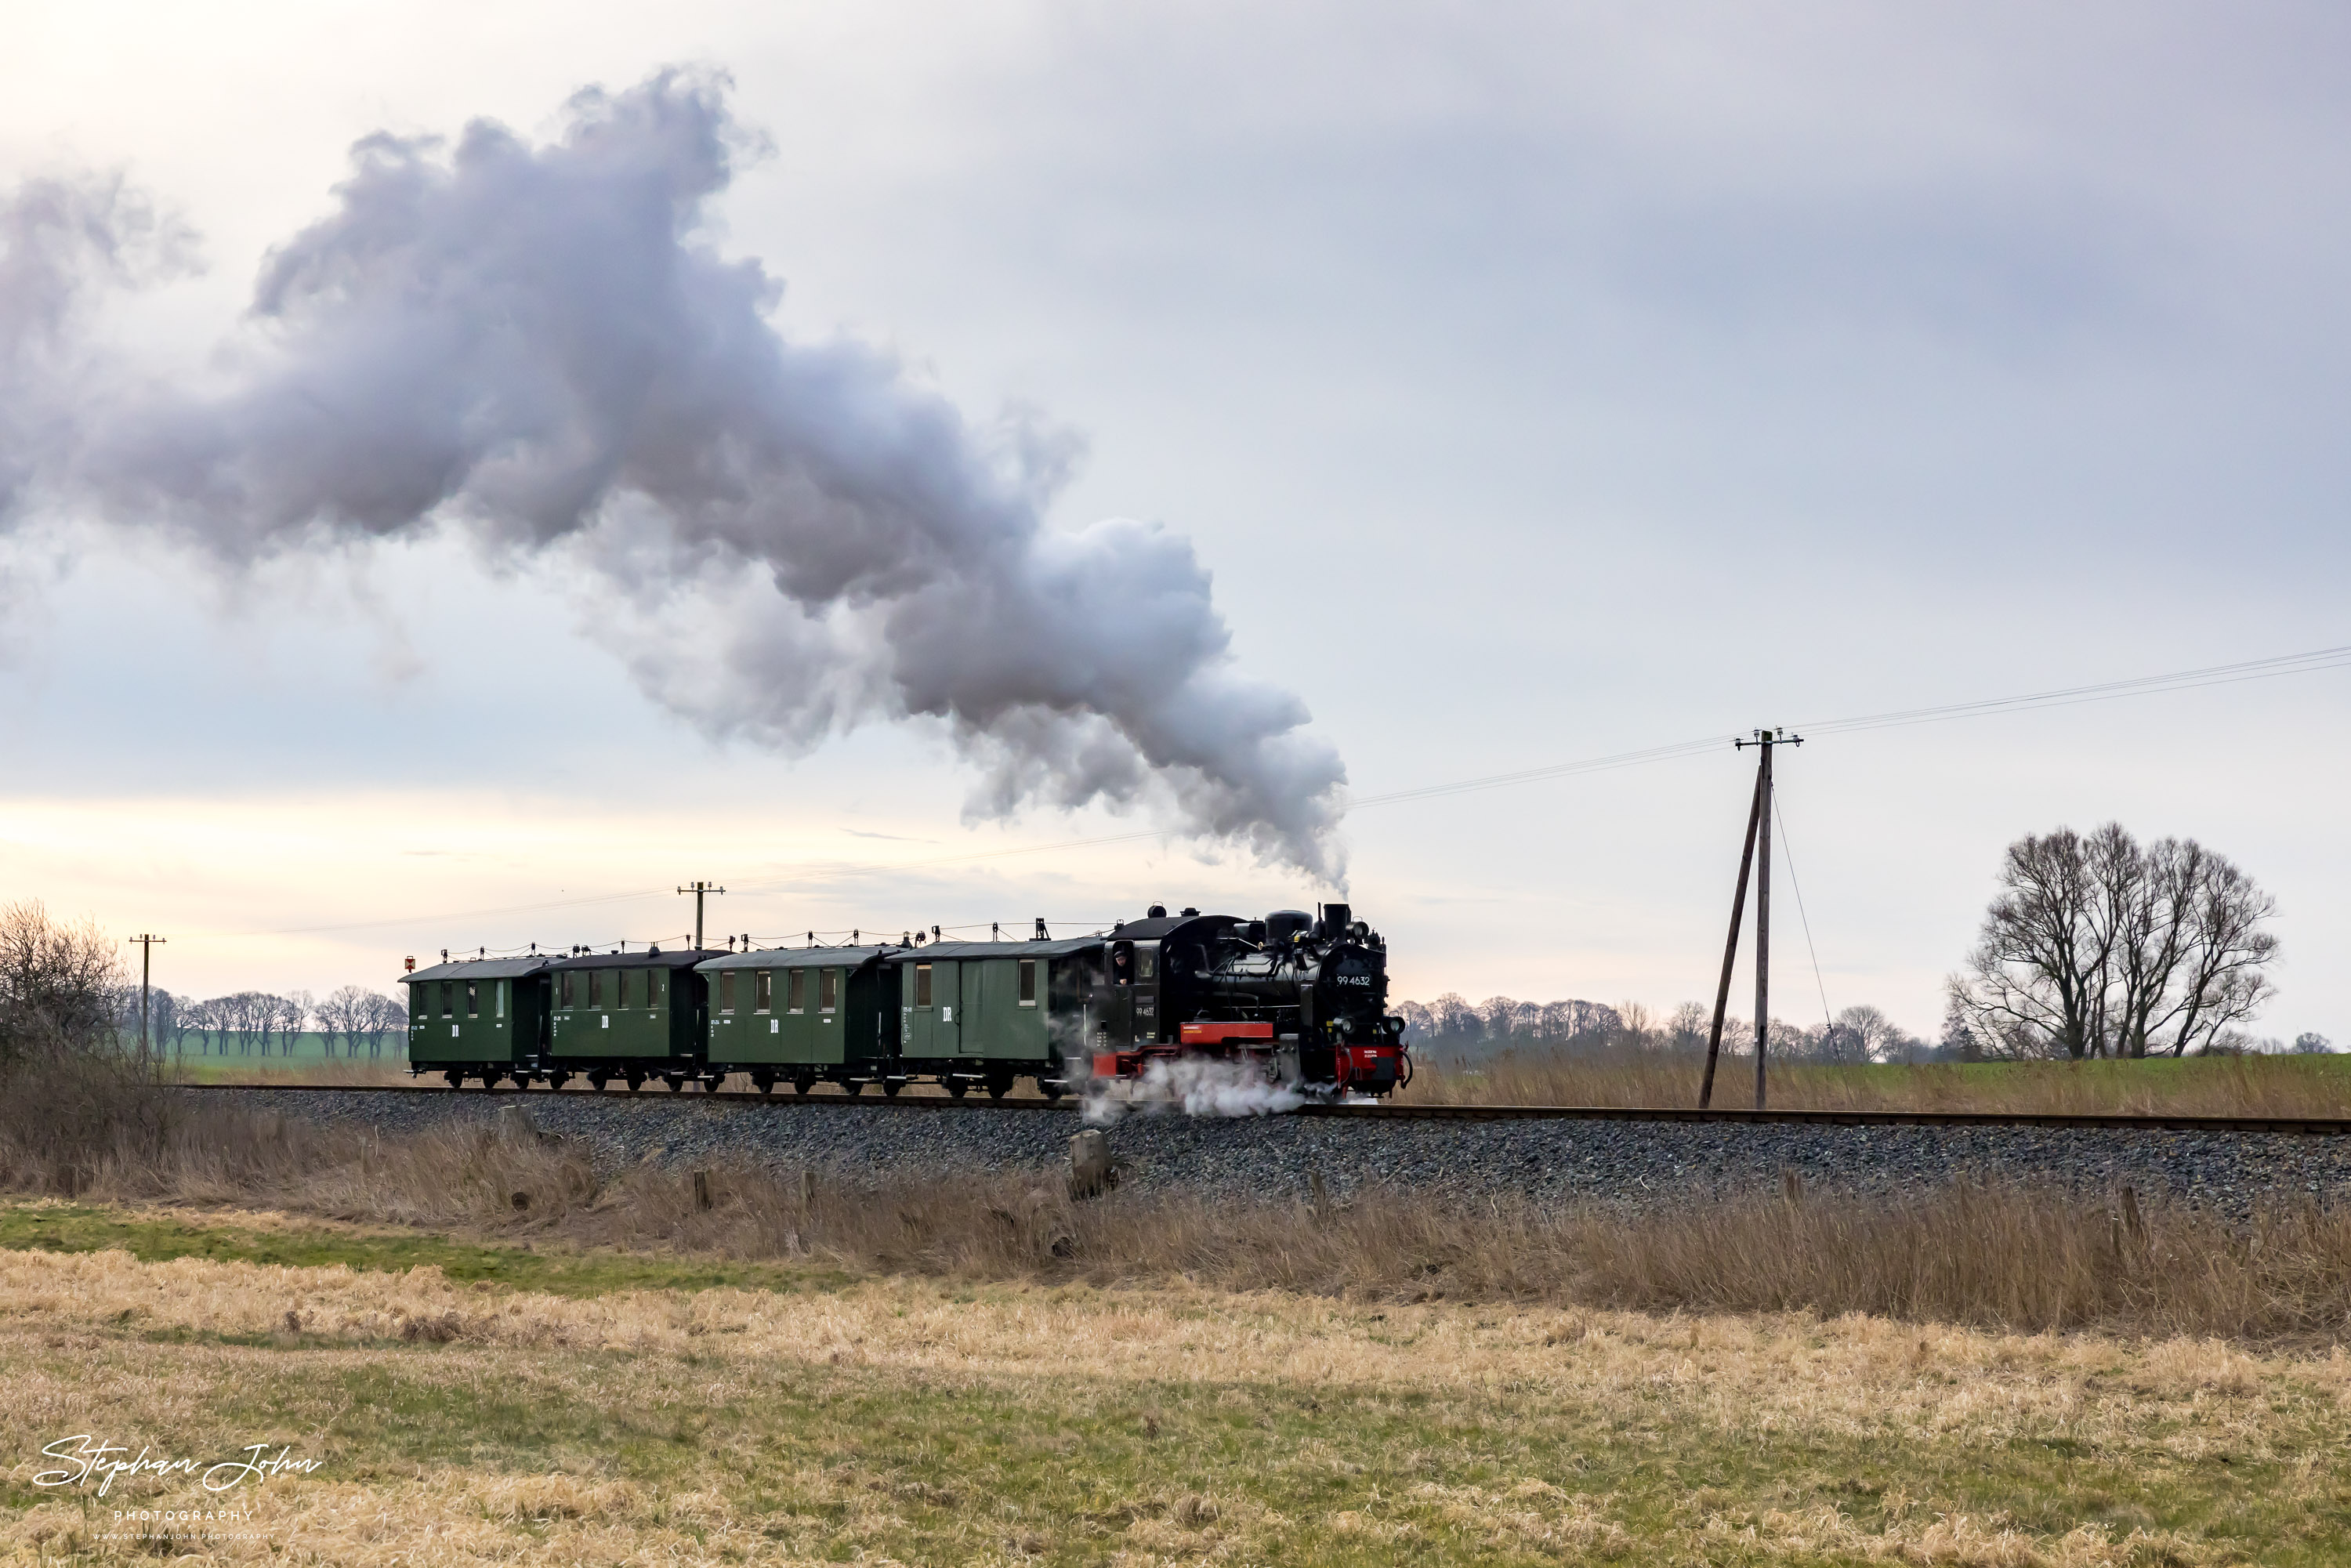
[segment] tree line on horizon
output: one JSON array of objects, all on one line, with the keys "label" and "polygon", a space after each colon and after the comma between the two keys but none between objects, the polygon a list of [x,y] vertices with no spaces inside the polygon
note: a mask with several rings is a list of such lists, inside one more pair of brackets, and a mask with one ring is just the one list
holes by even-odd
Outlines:
[{"label": "tree line on horizon", "polygon": [[[328,1057],[377,1059],[388,1037],[397,1044],[404,1040],[409,1014],[401,1003],[386,995],[347,984],[322,999],[303,989],[286,995],[246,990],[195,1001],[159,988],[149,995],[149,1039],[158,1052],[184,1057],[192,1040],[199,1056],[245,1055],[290,1055],[299,1036],[318,1034]],[[133,984],[117,999],[117,1028],[134,1039],[139,1027],[139,988]]]},{"label": "tree line on horizon", "polygon": [[[2112,821],[2085,835],[2066,828],[2018,840],[2006,850],[1977,944],[1948,982],[1941,1038],[1930,1043],[1901,1029],[1873,1006],[1855,1006],[1809,1027],[1771,1019],[1769,1047],[1775,1060],[1837,1063],[2041,1060],[2332,1051],[2326,1037],[2308,1030],[2288,1041],[2254,1036],[2245,1028],[2274,991],[2266,971],[2278,956],[2278,938],[2266,928],[2276,904],[2241,868],[2192,839],[2164,838],[2146,844]],[[1412,1044],[1466,1056],[1519,1048],[1576,1053],[1702,1054],[1711,1029],[1712,1009],[1689,1001],[1661,1016],[1638,1003],[1527,1002],[1499,995],[1476,1004],[1449,992],[1427,1003],[1398,1003]],[[1721,1049],[1733,1055],[1752,1053],[1752,1020],[1726,1019]]]}]

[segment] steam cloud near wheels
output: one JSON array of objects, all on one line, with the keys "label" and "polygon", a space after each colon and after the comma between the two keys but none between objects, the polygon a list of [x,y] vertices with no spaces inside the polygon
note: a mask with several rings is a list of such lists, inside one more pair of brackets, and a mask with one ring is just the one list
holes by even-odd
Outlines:
[{"label": "steam cloud near wheels", "polygon": [[453,143],[376,134],[359,142],[331,211],[269,254],[246,323],[193,385],[97,349],[110,299],[185,266],[191,240],[118,179],[28,180],[0,211],[0,524],[53,513],[167,530],[233,569],[276,555],[456,527],[495,557],[555,558],[587,581],[643,688],[705,729],[798,752],[868,717],[940,720],[980,771],[971,811],[1001,815],[1024,803],[1143,805],[1176,828],[1336,882],[1344,874],[1334,836],[1345,769],[1294,694],[1241,673],[1190,541],[1155,524],[1115,518],[1065,531],[1043,517],[1075,455],[1072,441],[1029,423],[978,429],[886,354],[853,341],[787,342],[768,321],[781,289],[756,260],[723,257],[707,232],[708,208],[760,140],[730,117],[723,78],[667,71],[625,91],[579,93],[558,139],[536,146],[496,122],[474,121]]}]

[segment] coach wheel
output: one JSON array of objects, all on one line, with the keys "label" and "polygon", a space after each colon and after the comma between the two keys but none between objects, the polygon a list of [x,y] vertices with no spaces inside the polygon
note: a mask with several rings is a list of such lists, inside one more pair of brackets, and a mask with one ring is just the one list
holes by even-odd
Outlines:
[{"label": "coach wheel", "polygon": [[663,1074],[663,1080],[672,1093],[683,1092],[685,1080],[684,1074],[674,1073]]},{"label": "coach wheel", "polygon": [[843,1079],[841,1087],[850,1097],[861,1096],[865,1086],[864,1081],[854,1079]]},{"label": "coach wheel", "polygon": [[1008,1075],[991,1074],[987,1081],[986,1089],[991,1100],[1001,1100],[1013,1087],[1013,1079]]},{"label": "coach wheel", "polygon": [[887,1079],[883,1082],[882,1088],[885,1097],[895,1099],[904,1086],[904,1081],[896,1079]]},{"label": "coach wheel", "polygon": [[642,1089],[645,1077],[642,1072],[631,1071],[625,1074],[625,1082],[629,1091],[637,1092]]},{"label": "coach wheel", "polygon": [[443,1073],[445,1082],[451,1088],[460,1088],[464,1086],[465,1075],[461,1071],[450,1070]]},{"label": "coach wheel", "polygon": [[970,1085],[968,1082],[960,1078],[949,1077],[946,1082],[946,1089],[952,1099],[963,1100],[967,1094]]},{"label": "coach wheel", "polygon": [[599,1092],[604,1092],[609,1081],[607,1075],[600,1072],[587,1074],[586,1080],[591,1089]]},{"label": "coach wheel", "polygon": [[758,1092],[764,1095],[771,1094],[778,1080],[773,1072],[760,1071],[752,1075],[754,1084]]},{"label": "coach wheel", "polygon": [[794,1092],[799,1098],[806,1099],[811,1092],[816,1081],[815,1073],[802,1072],[795,1075],[792,1082]]}]

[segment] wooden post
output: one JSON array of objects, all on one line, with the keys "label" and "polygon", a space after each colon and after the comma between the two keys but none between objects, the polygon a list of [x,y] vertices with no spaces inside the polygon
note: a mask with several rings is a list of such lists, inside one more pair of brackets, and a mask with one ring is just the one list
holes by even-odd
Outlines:
[{"label": "wooden post", "polygon": [[1770,731],[1763,731],[1760,738],[1761,757],[1759,778],[1757,841],[1759,849],[1757,874],[1755,1109],[1766,1109],[1766,1064],[1769,1028],[1768,987],[1769,967],[1769,931],[1773,737]]},{"label": "wooden post", "polygon": [[1709,1106],[1722,1033],[1725,1025],[1729,995],[1762,804],[1763,776],[1760,768],[1737,882],[1724,958],[1698,1105],[1702,1110]]},{"label": "wooden post", "polygon": [[692,1171],[692,1181],[695,1208],[704,1210],[710,1209],[713,1206],[709,1171],[702,1169]]}]

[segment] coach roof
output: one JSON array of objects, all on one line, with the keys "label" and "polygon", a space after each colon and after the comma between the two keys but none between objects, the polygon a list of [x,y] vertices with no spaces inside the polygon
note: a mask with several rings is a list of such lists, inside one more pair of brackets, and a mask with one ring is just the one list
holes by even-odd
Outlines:
[{"label": "coach roof", "polygon": [[538,955],[515,957],[488,958],[452,961],[402,975],[399,983],[449,979],[515,978],[537,974],[554,961],[549,956]]},{"label": "coach roof", "polygon": [[723,953],[696,966],[704,971],[743,968],[757,969],[836,967],[856,968],[895,949],[887,946],[846,946],[755,950],[732,954]]}]

